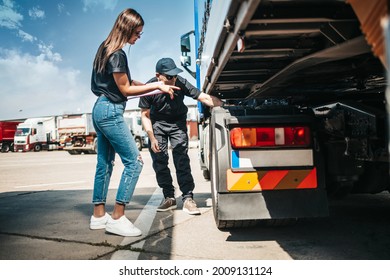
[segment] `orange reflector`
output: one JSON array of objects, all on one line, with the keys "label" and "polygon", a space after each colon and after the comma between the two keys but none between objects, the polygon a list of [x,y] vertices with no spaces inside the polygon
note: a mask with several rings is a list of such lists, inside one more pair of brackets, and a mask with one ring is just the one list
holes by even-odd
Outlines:
[{"label": "orange reflector", "polygon": [[256,191],[273,190],[296,189],[312,189],[317,188],[317,180],[316,167],[311,169],[293,170],[277,170],[265,171],[243,172],[234,172],[230,169],[227,170],[227,189],[230,191]]}]

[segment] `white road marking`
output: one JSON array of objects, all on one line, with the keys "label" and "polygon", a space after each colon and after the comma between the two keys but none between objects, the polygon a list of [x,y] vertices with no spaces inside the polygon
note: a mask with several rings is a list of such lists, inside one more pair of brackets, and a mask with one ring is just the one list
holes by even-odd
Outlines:
[{"label": "white road marking", "polygon": [[68,185],[77,184],[86,183],[86,181],[72,181],[74,182],[69,182],[55,183],[39,184],[29,185],[19,186],[13,187],[16,189],[28,188],[43,187],[49,186],[64,185]]},{"label": "white road marking", "polygon": [[[151,197],[146,205],[141,212],[134,224],[137,227],[144,233],[141,238],[148,234],[153,222],[156,215],[157,206],[159,206],[163,198],[160,187],[159,189],[158,187]],[[140,252],[136,252],[128,250],[118,250],[112,255],[111,260],[137,260],[139,256]],[[125,237],[120,245],[123,246],[135,241],[134,237]],[[136,244],[136,247],[142,249],[146,240],[143,240]]]},{"label": "white road marking", "polygon": [[92,162],[90,161],[83,160],[71,161],[66,161],[46,162],[38,162],[34,161],[24,160],[22,161],[9,161],[6,163],[0,162],[0,168],[4,168],[17,167],[22,166],[23,168],[31,166],[37,167],[46,166],[53,166],[57,165],[61,166],[65,165],[84,164],[89,164]]}]

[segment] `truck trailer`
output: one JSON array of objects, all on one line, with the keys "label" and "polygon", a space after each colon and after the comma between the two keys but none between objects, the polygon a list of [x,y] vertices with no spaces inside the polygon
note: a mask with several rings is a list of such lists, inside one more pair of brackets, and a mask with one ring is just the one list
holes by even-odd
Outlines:
[{"label": "truck trailer", "polygon": [[61,145],[64,146],[63,150],[67,151],[70,155],[75,155],[83,153],[86,154],[96,154],[97,150],[97,139],[96,132],[93,125],[92,120],[92,116],[89,112],[85,114],[67,115],[62,116],[58,123],[58,131]]},{"label": "truck trailer", "polygon": [[[97,143],[97,135],[93,123],[91,113],[84,113],[86,114],[64,115],[58,122],[58,132],[61,144],[64,148],[63,149],[72,155],[85,154],[96,154],[98,146]],[[148,139],[141,125],[140,113],[134,112],[125,112],[124,119],[134,137],[138,150],[142,150],[143,147],[147,146]]]},{"label": "truck trailer", "polygon": [[18,121],[0,121],[0,150],[3,154],[10,151],[14,151],[14,137],[16,130],[17,125],[22,122]]},{"label": "truck trailer", "polygon": [[[320,218],[329,216],[328,201],[331,197],[342,197],[354,193],[378,193],[389,190],[389,126],[386,95],[386,47],[381,23],[388,15],[388,4],[386,0],[355,1],[325,0],[318,1],[300,0],[194,0],[195,28],[181,37],[181,63],[196,78],[199,89],[224,101],[224,106],[207,108],[199,104],[200,163],[205,177],[210,179],[214,216],[217,228],[243,227],[258,224],[277,225],[294,223],[300,219]],[[191,48],[195,46],[196,70],[191,72]],[[190,41],[194,33],[195,42]]]}]

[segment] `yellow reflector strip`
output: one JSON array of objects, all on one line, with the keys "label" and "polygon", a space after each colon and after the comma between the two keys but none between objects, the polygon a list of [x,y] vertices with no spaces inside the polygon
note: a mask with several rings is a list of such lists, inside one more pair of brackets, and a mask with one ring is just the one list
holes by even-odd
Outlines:
[{"label": "yellow reflector strip", "polygon": [[293,170],[276,170],[266,171],[244,172],[232,172],[230,168],[227,171],[227,189],[230,191],[253,191],[272,190],[295,189],[308,189],[317,188],[317,183],[316,168],[311,169]]}]

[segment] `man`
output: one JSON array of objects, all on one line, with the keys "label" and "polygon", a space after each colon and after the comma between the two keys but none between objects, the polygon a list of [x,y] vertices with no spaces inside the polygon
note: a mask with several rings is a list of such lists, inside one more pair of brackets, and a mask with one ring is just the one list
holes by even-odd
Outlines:
[{"label": "man", "polygon": [[139,103],[141,110],[142,124],[149,137],[150,151],[158,184],[163,191],[164,199],[157,211],[166,211],[177,208],[171,173],[168,164],[169,159],[168,152],[168,141],[171,143],[173,160],[176,171],[177,181],[182,192],[183,210],[189,214],[194,215],[201,214],[193,198],[194,182],[191,172],[190,161],[188,155],[188,138],[186,120],[188,108],[184,103],[184,97],[187,96],[199,101],[210,107],[221,106],[223,102],[219,99],[201,92],[186,80],[178,75],[182,70],[176,67],[174,61],[170,58],[161,58],[156,65],[156,77],[148,82],[161,82],[167,85],[175,85],[181,89],[176,91],[173,100],[168,95],[162,94],[141,97]]}]

